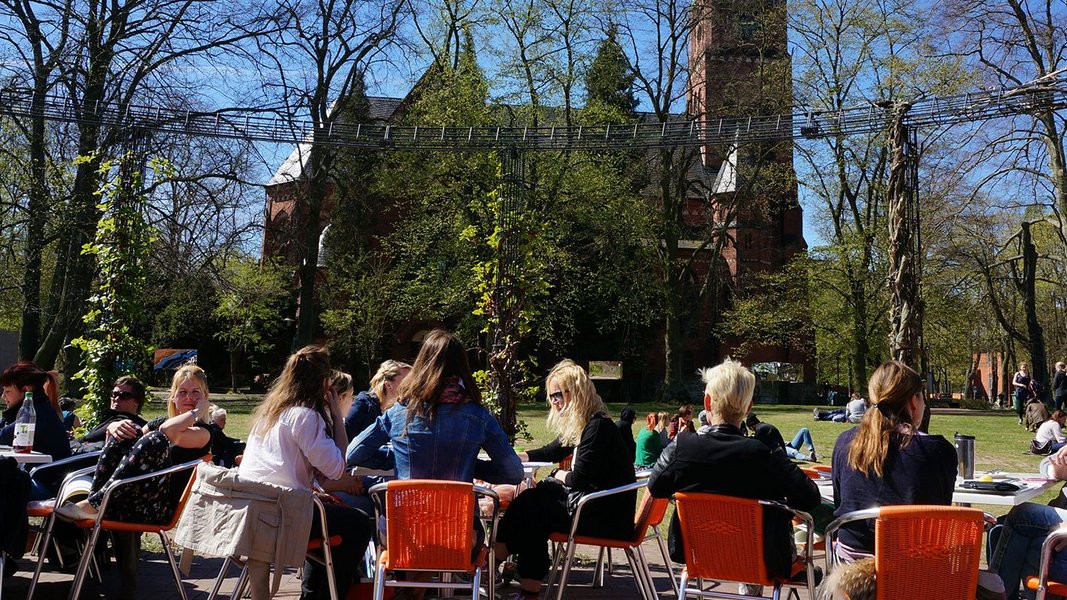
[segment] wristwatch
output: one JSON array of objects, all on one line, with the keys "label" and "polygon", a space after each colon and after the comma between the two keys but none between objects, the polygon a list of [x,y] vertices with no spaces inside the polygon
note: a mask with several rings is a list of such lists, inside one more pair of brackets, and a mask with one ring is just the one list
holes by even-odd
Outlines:
[{"label": "wristwatch", "polygon": [[199,409],[198,407],[195,408],[188,412],[193,415],[195,421],[198,417]]}]

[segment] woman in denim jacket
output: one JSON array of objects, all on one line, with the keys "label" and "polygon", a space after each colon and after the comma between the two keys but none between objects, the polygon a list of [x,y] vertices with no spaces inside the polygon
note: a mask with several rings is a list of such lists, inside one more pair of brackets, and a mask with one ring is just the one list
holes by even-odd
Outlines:
[{"label": "woman in denim jacket", "polygon": [[[519,459],[495,417],[482,405],[480,393],[473,380],[464,347],[452,333],[438,329],[427,335],[410,374],[404,379],[398,392],[398,401],[347,446],[348,465],[364,464],[379,452],[379,448],[391,440],[397,474],[398,479],[437,479],[469,482],[478,479],[493,483],[517,484],[524,473]],[[480,460],[477,455],[484,448],[490,460]]]}]

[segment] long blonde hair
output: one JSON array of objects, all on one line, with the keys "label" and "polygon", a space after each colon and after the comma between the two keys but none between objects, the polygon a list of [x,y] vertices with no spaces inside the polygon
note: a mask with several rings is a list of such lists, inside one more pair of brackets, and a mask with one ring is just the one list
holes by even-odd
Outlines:
[{"label": "long blonde hair", "polygon": [[550,431],[558,435],[561,443],[566,446],[578,446],[582,432],[589,420],[597,413],[608,414],[607,407],[597,393],[594,384],[584,369],[569,359],[565,359],[554,366],[546,378],[546,391],[553,381],[558,385],[561,391],[570,395],[570,402],[562,413],[550,408],[547,424]]},{"label": "long blonde hair", "polygon": [[282,412],[291,407],[296,406],[310,408],[321,414],[328,427],[332,427],[332,420],[329,411],[325,405],[326,381],[332,376],[328,352],[320,346],[310,345],[297,351],[289,357],[279,377],[272,383],[263,400],[253,415],[252,433],[262,435],[266,434],[277,422]]},{"label": "long blonde hair", "polygon": [[851,468],[868,476],[874,475],[883,476],[885,462],[891,447],[893,433],[899,430],[904,436],[900,443],[902,449],[910,442],[919,424],[913,423],[909,410],[910,401],[916,393],[922,393],[922,380],[916,371],[899,361],[889,361],[879,366],[869,379],[868,390],[872,408],[865,413],[856,435],[850,444],[847,462]]},{"label": "long blonde hair", "polygon": [[181,385],[188,380],[194,380],[201,389],[202,396],[198,407],[201,409],[196,420],[205,423],[210,422],[211,414],[206,408],[210,405],[208,383],[206,373],[203,369],[194,364],[185,364],[176,371],[172,379],[167,402],[168,417],[173,417],[179,414],[177,407],[174,401]]}]

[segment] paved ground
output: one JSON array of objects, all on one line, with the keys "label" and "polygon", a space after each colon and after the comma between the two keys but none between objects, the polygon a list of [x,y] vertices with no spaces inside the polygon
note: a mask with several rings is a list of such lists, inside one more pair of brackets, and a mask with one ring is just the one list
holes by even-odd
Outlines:
[{"label": "paved ground", "polygon": [[[567,588],[566,599],[591,600],[626,598],[640,598],[623,555],[616,551],[614,574],[605,578],[605,586],[598,588],[591,587],[592,569],[588,561],[582,561],[572,573],[572,584]],[[137,597],[155,600],[174,600],[180,598],[163,553],[143,552],[142,557]],[[191,600],[206,598],[221,566],[222,559],[210,559],[195,557],[189,576],[184,579],[185,588]],[[73,575],[51,570],[46,567],[34,599],[47,600],[65,599],[69,593]],[[3,581],[3,599],[25,599],[33,567],[32,556],[19,561],[20,570],[16,575]],[[650,562],[660,599],[673,598],[674,594],[658,548],[653,542],[646,542],[644,552]],[[104,583],[88,582],[82,594],[82,599],[118,597],[117,574],[113,568],[105,572]],[[292,570],[283,577],[281,589],[276,598],[299,598],[300,584],[297,571]],[[230,592],[236,578],[236,569],[231,569],[231,575],[223,585],[222,593]],[[348,598],[371,599],[370,586],[366,584],[359,594],[354,593]],[[586,548],[584,553],[581,548],[578,553],[594,556],[594,549]],[[737,587],[730,583],[724,591],[735,592]],[[801,600],[809,600],[809,594],[801,592]],[[764,592],[770,598],[770,589]]]}]

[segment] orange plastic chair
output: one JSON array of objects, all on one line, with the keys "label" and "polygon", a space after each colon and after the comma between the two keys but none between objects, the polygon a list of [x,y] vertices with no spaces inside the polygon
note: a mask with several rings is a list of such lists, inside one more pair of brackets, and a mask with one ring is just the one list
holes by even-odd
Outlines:
[{"label": "orange plastic chair", "polygon": [[576,531],[582,512],[588,502],[612,495],[631,492],[646,488],[647,480],[585,495],[578,503],[569,533],[557,532],[551,534],[549,540],[554,543],[553,563],[549,578],[546,598],[550,598],[558,576],[557,599],[561,600],[568,581],[571,566],[577,545],[599,546],[601,550],[615,548],[625,552],[639,592],[645,600],[651,600],[657,597],[650,569],[641,547],[650,528],[662,522],[669,502],[669,498],[653,498],[646,492],[635,516],[634,534],[629,540],[620,540],[578,535]]},{"label": "orange plastic chair", "polygon": [[[470,483],[438,480],[395,480],[374,486],[368,491],[375,502],[378,522],[385,518],[385,545],[379,552],[375,577],[374,600],[383,600],[386,587],[457,589],[470,589],[474,597],[478,597],[483,566],[489,549],[483,545],[475,555],[475,521],[478,508],[477,499],[483,496],[493,499],[494,507],[488,542],[490,548],[494,544],[500,505],[493,491]],[[403,580],[388,575],[396,571],[412,572],[463,573],[472,575],[470,582],[451,582],[442,576],[440,582]],[[488,586],[493,589],[493,575],[490,569]]]},{"label": "orange plastic chair", "polygon": [[[168,532],[176,526],[187,501],[195,478],[191,476],[169,522],[161,524],[130,523],[99,518],[76,521],[75,525],[80,528],[89,530],[89,537],[79,564],[70,596],[70,600],[75,600],[79,597],[90,564],[94,555],[94,549],[102,530],[153,533],[158,535],[171,567],[177,588],[183,600],[188,600],[174,556],[170,549]],[[121,486],[152,478],[175,474],[186,471],[195,471],[196,467],[203,462],[211,460],[211,455],[155,472],[110,482],[104,489],[104,494],[99,510],[100,515],[106,514],[106,509],[113,492]]]},{"label": "orange plastic chair", "polygon": [[1051,532],[1042,544],[1039,573],[1038,577],[1027,577],[1026,584],[1028,589],[1037,591],[1037,600],[1046,600],[1049,594],[1062,597],[1067,596],[1067,584],[1049,580],[1049,570],[1056,545],[1061,542],[1067,540],[1067,526],[1062,526]]},{"label": "orange plastic chair", "polygon": [[[803,553],[794,561],[789,578],[772,577],[767,571],[764,556],[763,520],[765,509],[772,508],[783,511],[801,519],[812,530],[812,520],[810,515],[777,502],[733,497],[707,493],[678,492],[674,495],[685,548],[685,566],[680,576],[679,586],[679,599],[684,600],[688,595],[722,597],[723,592],[689,587],[691,579],[706,579],[724,582],[740,582],[773,587],[773,598],[779,598],[783,587],[815,589],[811,536],[805,544]],[[728,597],[743,598],[763,597],[732,594]],[[802,573],[807,574],[802,582],[793,579]],[[790,589],[790,595],[796,594],[796,589]]]},{"label": "orange plastic chair", "polygon": [[836,557],[834,542],[836,532],[844,523],[875,519],[875,567],[877,579],[877,600],[925,598],[960,599],[976,597],[979,565],[982,552],[982,539],[987,520],[985,513],[977,509],[935,505],[898,505],[855,511],[838,518],[829,525],[826,532],[828,569]]},{"label": "orange plastic chair", "polygon": [[[344,595],[337,589],[333,574],[333,563],[332,548],[342,544],[343,538],[339,535],[329,536],[325,509],[322,500],[315,495],[312,499],[314,506],[320,517],[321,537],[309,541],[307,557],[324,565],[326,569],[326,576],[331,600],[340,600]],[[248,569],[245,561],[240,556],[229,556],[225,558],[219,573],[208,596],[208,600],[214,600],[218,595],[230,565],[242,567],[230,598],[243,598],[245,590],[248,584]]]}]

